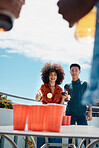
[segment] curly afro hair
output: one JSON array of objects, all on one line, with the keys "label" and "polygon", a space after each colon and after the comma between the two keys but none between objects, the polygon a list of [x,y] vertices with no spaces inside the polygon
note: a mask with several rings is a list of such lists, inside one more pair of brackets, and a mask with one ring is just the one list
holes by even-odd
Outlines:
[{"label": "curly afro hair", "polygon": [[50,63],[46,63],[42,69],[41,70],[41,78],[43,82],[44,83],[48,83],[49,81],[49,76],[50,72],[56,72],[57,73],[57,77],[56,84],[60,85],[64,79],[65,74],[64,71],[63,67],[59,64],[53,64],[51,65]]}]

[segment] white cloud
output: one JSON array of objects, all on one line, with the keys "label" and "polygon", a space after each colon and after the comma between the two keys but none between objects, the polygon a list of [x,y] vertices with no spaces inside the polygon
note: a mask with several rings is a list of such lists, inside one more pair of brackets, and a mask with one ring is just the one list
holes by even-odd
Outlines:
[{"label": "white cloud", "polygon": [[10,56],[6,55],[0,55],[1,58],[10,58]]},{"label": "white cloud", "polygon": [[66,21],[62,19],[62,16],[58,14],[58,8],[56,4],[58,2],[55,0],[41,0],[43,1],[37,0],[26,0],[26,4],[24,5],[20,14],[20,18],[16,20],[15,21],[14,26],[12,30],[8,32],[0,32],[0,48],[6,49],[7,48],[6,52],[9,53],[15,53],[22,54],[27,57],[30,58],[35,58],[39,59],[43,61],[51,61],[60,62],[65,64],[69,64],[74,61],[76,62],[80,62],[85,67],[87,67],[91,60],[93,45],[82,44],[75,40],[74,35],[75,27],[71,28],[71,30],[68,26],[68,24]]}]

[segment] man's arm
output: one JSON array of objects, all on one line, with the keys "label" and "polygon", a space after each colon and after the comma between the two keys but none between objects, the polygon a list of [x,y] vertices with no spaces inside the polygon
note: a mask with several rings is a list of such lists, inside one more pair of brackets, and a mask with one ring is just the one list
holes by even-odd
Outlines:
[{"label": "man's arm", "polygon": [[92,105],[89,105],[89,108],[87,116],[87,121],[91,121],[92,119]]}]

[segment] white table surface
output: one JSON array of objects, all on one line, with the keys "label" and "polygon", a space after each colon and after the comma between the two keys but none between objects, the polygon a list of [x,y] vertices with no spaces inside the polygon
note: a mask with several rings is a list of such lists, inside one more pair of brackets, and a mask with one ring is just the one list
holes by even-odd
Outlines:
[{"label": "white table surface", "polygon": [[67,138],[71,138],[69,137],[76,138],[86,138],[95,139],[99,139],[99,128],[92,126],[85,126],[75,125],[71,125],[69,126],[61,126],[61,128],[60,132],[48,132],[42,131],[44,132],[36,131],[31,131],[27,130],[23,131],[13,130],[13,126],[0,126],[0,135],[4,134],[9,135],[20,135],[31,136],[35,136],[50,137],[54,137]]}]

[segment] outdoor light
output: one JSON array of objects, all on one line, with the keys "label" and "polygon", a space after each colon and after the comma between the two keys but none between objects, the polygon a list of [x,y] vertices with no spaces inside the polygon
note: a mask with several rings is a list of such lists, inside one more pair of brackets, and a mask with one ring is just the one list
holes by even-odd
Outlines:
[{"label": "outdoor light", "polygon": [[79,41],[83,42],[90,43],[94,41],[95,34],[96,24],[96,7],[92,7],[94,8],[85,16],[81,19],[79,21],[76,26],[75,34],[75,38]]},{"label": "outdoor light", "polygon": [[18,18],[21,10],[22,5],[24,4],[24,0],[0,0],[0,30],[3,31],[8,31],[12,29],[15,17],[16,18]]}]

